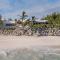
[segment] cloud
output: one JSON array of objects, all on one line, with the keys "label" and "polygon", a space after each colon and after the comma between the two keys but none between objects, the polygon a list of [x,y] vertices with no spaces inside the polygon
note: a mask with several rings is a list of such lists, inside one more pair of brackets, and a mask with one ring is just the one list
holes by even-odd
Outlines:
[{"label": "cloud", "polygon": [[[4,17],[8,18],[12,17],[10,18],[16,18],[16,16],[20,14],[21,16],[21,13],[23,10],[26,11],[29,16],[33,16],[34,15],[38,17],[39,16],[40,17],[55,11],[59,11],[57,9],[57,7],[60,7],[60,0],[0,0],[0,12]],[[55,9],[57,10],[54,10]],[[60,9],[59,8],[59,10],[60,10]]]},{"label": "cloud", "polygon": [[[53,1],[53,3],[49,3],[48,1],[48,4],[46,0],[46,4],[42,4],[42,5],[37,4],[36,6],[32,7],[30,7],[32,8],[27,10],[30,11],[30,15],[34,15],[39,16],[37,15],[41,16],[39,17],[44,16],[51,13],[52,12],[58,11],[57,7],[58,8],[59,7],[60,8],[60,0],[54,3]],[[57,10],[54,10],[55,9]],[[60,10],[60,9],[59,9],[59,10]]]}]

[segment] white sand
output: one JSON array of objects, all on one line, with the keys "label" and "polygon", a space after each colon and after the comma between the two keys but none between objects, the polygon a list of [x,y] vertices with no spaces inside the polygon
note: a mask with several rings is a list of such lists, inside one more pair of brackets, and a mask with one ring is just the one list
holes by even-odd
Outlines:
[{"label": "white sand", "polygon": [[27,47],[40,46],[60,46],[60,37],[58,36],[43,36],[39,37],[31,36],[0,36],[0,48],[5,49],[6,49],[10,48],[8,49],[13,48],[18,48]]}]

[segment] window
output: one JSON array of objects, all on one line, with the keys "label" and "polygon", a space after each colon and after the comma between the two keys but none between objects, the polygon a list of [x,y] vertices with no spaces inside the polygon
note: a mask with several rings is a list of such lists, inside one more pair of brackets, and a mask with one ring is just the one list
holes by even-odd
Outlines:
[{"label": "window", "polygon": [[14,26],[14,24],[6,24],[6,26]]}]

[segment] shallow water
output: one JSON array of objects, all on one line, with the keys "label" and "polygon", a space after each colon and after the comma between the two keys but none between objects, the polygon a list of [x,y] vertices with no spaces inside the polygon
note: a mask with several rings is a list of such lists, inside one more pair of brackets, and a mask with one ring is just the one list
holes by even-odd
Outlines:
[{"label": "shallow water", "polygon": [[50,48],[46,47],[41,47],[39,48],[28,48],[20,49],[22,48],[18,49],[11,50],[5,49],[0,49],[0,60],[60,60],[60,48],[54,48],[48,47]]}]

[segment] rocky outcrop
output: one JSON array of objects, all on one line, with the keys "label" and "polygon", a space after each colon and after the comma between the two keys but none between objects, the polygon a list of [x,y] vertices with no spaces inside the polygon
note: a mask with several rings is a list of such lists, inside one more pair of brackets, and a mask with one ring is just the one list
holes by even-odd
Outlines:
[{"label": "rocky outcrop", "polygon": [[12,35],[19,36],[23,35],[30,36],[60,36],[60,29],[56,28],[43,28],[31,29],[30,27],[20,28],[19,27],[14,30],[1,29],[0,30],[0,35]]},{"label": "rocky outcrop", "polygon": [[42,36],[60,36],[60,29],[56,28],[41,28],[39,29],[34,29],[36,30],[33,34],[33,35]]}]

